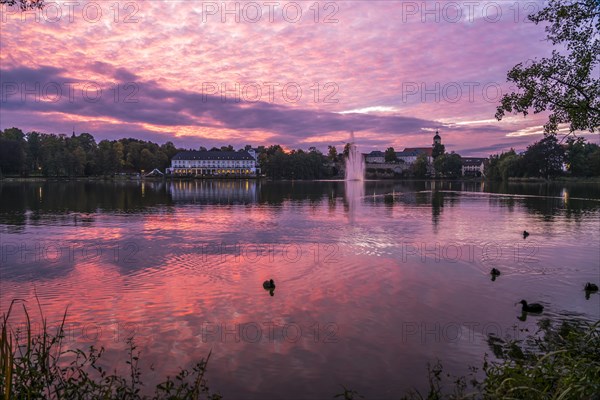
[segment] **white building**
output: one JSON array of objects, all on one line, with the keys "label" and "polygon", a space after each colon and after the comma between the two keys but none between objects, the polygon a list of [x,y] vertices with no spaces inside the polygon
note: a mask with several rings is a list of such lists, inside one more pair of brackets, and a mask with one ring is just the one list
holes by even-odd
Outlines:
[{"label": "white building", "polygon": [[433,162],[432,153],[433,148],[428,148],[406,148],[401,152],[396,152],[396,158],[401,161],[407,164],[413,164],[416,160],[421,154],[425,154],[429,163]]},{"label": "white building", "polygon": [[397,152],[396,156],[398,160],[408,164],[413,164],[417,159],[420,155],[424,154],[427,158],[428,163],[432,164],[433,160],[433,150],[436,145],[442,145],[441,137],[437,129],[433,138],[433,142],[431,147],[422,147],[406,148],[401,152]]},{"label": "white building", "polygon": [[[433,140],[432,147],[418,147],[406,148],[401,152],[396,152],[396,157],[398,161],[407,164],[413,164],[421,154],[425,154],[429,163],[433,163],[433,149],[436,144],[441,144],[441,137],[436,129],[435,137],[434,135]],[[370,153],[365,155],[365,161],[368,163],[385,163],[385,153],[381,151],[373,151]]]},{"label": "white building", "polygon": [[367,163],[385,163],[385,155],[383,152],[379,151],[371,151],[373,152],[364,155],[366,164]]},{"label": "white building", "polygon": [[255,150],[245,151],[185,151],[177,153],[171,160],[171,167],[166,170],[167,174],[179,176],[256,176],[259,172]]},{"label": "white building", "polygon": [[487,158],[463,157],[462,160],[462,176],[483,176],[486,162],[487,162]]}]

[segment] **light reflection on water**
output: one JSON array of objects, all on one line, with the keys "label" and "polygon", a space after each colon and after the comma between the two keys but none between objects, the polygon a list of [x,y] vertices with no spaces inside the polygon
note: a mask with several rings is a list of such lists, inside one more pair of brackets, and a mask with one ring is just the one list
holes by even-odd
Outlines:
[{"label": "light reflection on water", "polygon": [[[71,344],[93,344],[107,347],[107,362],[124,361],[125,337],[135,332],[146,368],[153,364],[155,372],[147,371],[150,383],[212,352],[209,374],[210,385],[229,398],[306,398],[338,394],[341,384],[378,399],[425,383],[427,363],[440,359],[451,373],[466,374],[468,365],[479,364],[484,351],[490,353],[484,337],[489,333],[522,337],[522,329],[534,330],[536,317],[521,322],[515,302],[523,298],[546,305],[545,317],[600,319],[600,295],[586,300],[582,289],[586,281],[598,282],[600,259],[600,187],[592,185],[492,185],[479,183],[417,182],[294,182],[214,181],[121,183],[66,182],[62,183],[0,184],[1,310],[5,312],[12,298],[24,298],[33,306],[35,290],[49,319],[57,323],[68,304]],[[262,287],[262,281],[273,278],[277,285],[273,298]],[[493,266],[503,273],[494,283],[488,273]],[[525,241],[520,234],[525,228],[532,234]]]}]

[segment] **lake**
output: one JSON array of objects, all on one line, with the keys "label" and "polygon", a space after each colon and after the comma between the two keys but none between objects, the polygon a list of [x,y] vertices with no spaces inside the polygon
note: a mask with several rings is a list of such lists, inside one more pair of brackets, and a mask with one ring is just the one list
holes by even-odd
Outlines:
[{"label": "lake", "polygon": [[[535,331],[538,320],[600,319],[600,295],[592,294],[587,300],[583,288],[587,281],[600,283],[600,184],[493,184],[477,182],[382,181],[264,182],[237,180],[201,181],[94,182],[90,181],[0,183],[0,311],[6,313],[13,298],[26,299],[32,318],[39,322],[36,293],[50,326],[57,326],[68,305],[66,340],[67,346],[105,346],[105,364],[126,372],[126,338],[133,335],[140,351],[145,383],[149,386],[208,355],[212,349],[207,375],[210,388],[228,399],[331,398],[344,384],[371,399],[395,397],[411,388],[425,389],[428,363],[442,362],[445,371],[458,375],[467,374],[469,365],[481,366],[484,353],[491,354],[487,335],[520,339]],[[522,299],[545,305],[544,314],[520,320],[520,307],[514,304]],[[263,288],[263,280],[274,279],[276,287],[272,294]],[[23,313],[17,308],[12,316],[14,327],[23,321]],[[490,268],[498,268],[502,275],[492,282]]]}]

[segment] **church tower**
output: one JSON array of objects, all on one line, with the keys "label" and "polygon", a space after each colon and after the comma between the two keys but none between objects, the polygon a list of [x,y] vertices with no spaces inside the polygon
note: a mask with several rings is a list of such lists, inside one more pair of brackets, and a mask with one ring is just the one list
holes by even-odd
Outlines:
[{"label": "church tower", "polygon": [[436,133],[434,137],[433,138],[433,145],[431,146],[435,147],[436,144],[441,144],[441,137],[438,130],[436,130]]}]

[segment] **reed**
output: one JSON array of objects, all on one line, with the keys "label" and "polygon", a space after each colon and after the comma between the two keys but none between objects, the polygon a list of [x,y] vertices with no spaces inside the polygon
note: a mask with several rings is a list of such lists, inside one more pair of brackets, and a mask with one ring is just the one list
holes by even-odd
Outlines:
[{"label": "reed", "polygon": [[[139,365],[140,354],[132,337],[127,339],[128,346],[126,363],[128,372],[123,376],[103,369],[100,362],[104,349],[91,346],[86,350],[64,348],[64,328],[68,310],[64,312],[61,323],[54,333],[50,331],[36,295],[41,321],[40,333],[33,331],[29,312],[23,300],[17,299],[12,301],[7,312],[2,316],[0,344],[0,400],[67,399],[179,400],[222,399],[221,395],[210,392],[205,375],[211,353],[190,369],[183,369],[174,377],[169,377],[154,387],[154,394],[142,394],[142,375]],[[429,390],[425,395],[415,390],[404,396],[397,394],[400,399],[530,399],[535,400],[600,399],[600,321],[593,324],[573,321],[556,326],[546,320],[542,320],[538,331],[524,340],[507,341],[490,335],[487,341],[496,358],[491,362],[486,354],[481,369],[472,367],[470,377],[452,377],[449,384],[444,383],[451,376],[444,372],[440,362],[428,367]],[[23,329],[11,329],[9,319],[14,307],[22,305],[26,323]],[[333,397],[347,399],[369,398],[343,386],[344,391]]]},{"label": "reed", "polygon": [[[218,394],[211,394],[205,378],[205,373],[211,353],[190,369],[182,369],[174,378],[168,377],[155,387],[153,395],[142,394],[143,385],[139,361],[140,353],[137,349],[133,336],[127,339],[128,348],[126,364],[128,369],[126,376],[118,375],[115,371],[111,373],[101,367],[100,362],[104,349],[91,346],[87,350],[77,349],[64,349],[64,328],[68,310],[65,310],[61,323],[54,333],[50,331],[36,295],[41,321],[40,333],[33,332],[29,312],[23,300],[17,299],[12,301],[7,312],[2,317],[0,352],[0,395],[3,400],[25,399],[29,400],[38,399],[50,400],[69,399],[108,399],[141,400],[151,399],[190,400],[217,400],[223,398]],[[21,302],[26,321],[24,330],[12,330],[9,321],[11,311]]]}]

